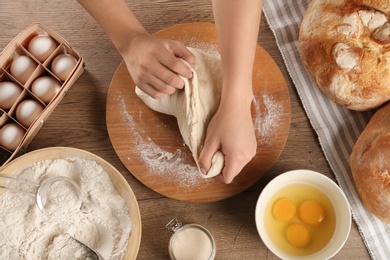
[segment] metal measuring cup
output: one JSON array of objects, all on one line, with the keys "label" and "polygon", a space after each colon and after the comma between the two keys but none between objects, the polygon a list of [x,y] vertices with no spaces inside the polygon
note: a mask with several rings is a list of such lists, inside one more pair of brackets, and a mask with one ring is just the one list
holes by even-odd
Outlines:
[{"label": "metal measuring cup", "polygon": [[26,184],[19,186],[23,186],[23,190],[21,187],[17,188],[3,185],[0,185],[0,189],[1,188],[14,192],[18,192],[26,194],[32,196],[36,196],[36,202],[37,206],[42,213],[52,213],[59,209],[50,204],[50,199],[53,192],[54,185],[56,185],[56,183],[60,183],[60,185],[69,187],[68,191],[72,192],[74,196],[72,203],[75,209],[80,209],[82,205],[82,194],[81,189],[77,183],[71,179],[63,176],[59,176],[48,179],[39,184],[26,180],[9,176],[8,175],[0,174],[0,177],[8,179],[19,184]]}]

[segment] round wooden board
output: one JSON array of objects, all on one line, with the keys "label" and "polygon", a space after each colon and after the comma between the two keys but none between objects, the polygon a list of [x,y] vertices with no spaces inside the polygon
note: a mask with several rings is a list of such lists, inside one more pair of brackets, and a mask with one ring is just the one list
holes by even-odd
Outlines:
[{"label": "round wooden board", "polygon": [[65,159],[69,157],[76,157],[89,160],[92,160],[99,164],[109,176],[119,194],[125,199],[129,212],[130,217],[132,221],[132,229],[124,259],[136,259],[140,246],[142,229],[140,212],[136,198],[128,183],[119,171],[106,161],[99,157],[93,154],[83,150],[73,148],[61,147],[53,147],[30,152],[19,157],[12,161],[3,168],[1,172],[3,172],[8,175],[18,171],[24,166],[45,160]]},{"label": "round wooden board", "polygon": [[[231,184],[227,185],[213,179],[202,179],[199,175],[190,151],[185,145],[178,128],[176,118],[153,111],[142,102],[134,93],[135,85],[128,72],[124,61],[120,64],[112,79],[107,98],[106,117],[108,131],[110,139],[117,154],[125,166],[138,180],[151,189],[163,195],[174,199],[197,202],[207,202],[221,200],[235,195],[243,191],[258,181],[272,166],[279,156],[286,142],[289,133],[291,116],[290,111],[290,100],[286,84],[282,75],[276,64],[270,56],[261,46],[257,46],[257,52],[254,66],[253,81],[254,101],[252,107],[252,113],[257,139],[257,154],[253,159],[234,180]],[[175,25],[156,33],[157,37],[177,40],[182,42],[187,46],[201,49],[214,55],[218,55],[218,43],[215,25],[211,23],[192,23]]]}]

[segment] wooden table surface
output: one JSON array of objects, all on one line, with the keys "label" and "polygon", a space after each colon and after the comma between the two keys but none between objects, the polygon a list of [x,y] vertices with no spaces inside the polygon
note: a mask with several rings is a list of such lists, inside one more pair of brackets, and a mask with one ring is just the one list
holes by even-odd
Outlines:
[{"label": "wooden table surface", "polygon": [[[85,58],[86,70],[73,86],[28,147],[28,151],[49,147],[62,146],[79,148],[93,153],[108,161],[122,173],[135,193],[139,204],[142,221],[142,239],[137,259],[168,259],[168,243],[171,234],[164,227],[174,216],[184,223],[196,223],[204,226],[212,233],[216,241],[217,249],[216,259],[278,259],[263,244],[256,230],[254,215],[256,201],[263,187],[273,178],[283,172],[296,169],[306,169],[318,171],[334,179],[334,176],[321,150],[317,137],[310,124],[304,111],[299,98],[286,69],[272,33],[263,17],[261,24],[258,43],[274,58],[286,80],[291,100],[291,128],[285,148],[274,166],[259,182],[240,194],[228,199],[217,202],[205,203],[196,203],[174,200],[163,196],[151,190],[135,179],[118,158],[112,146],[107,132],[105,112],[108,88],[115,72],[121,61],[120,56],[107,36],[89,15],[76,1],[44,0],[26,1],[17,0],[13,1],[0,1],[0,50],[4,49],[9,42],[21,31],[32,23],[39,22],[52,28],[69,42]],[[210,1],[200,0],[172,1],[166,0],[127,1],[135,14],[148,31],[152,33],[179,23],[200,22],[213,22],[212,8]],[[370,259],[367,250],[354,222],[350,234],[345,246],[333,259]]]}]

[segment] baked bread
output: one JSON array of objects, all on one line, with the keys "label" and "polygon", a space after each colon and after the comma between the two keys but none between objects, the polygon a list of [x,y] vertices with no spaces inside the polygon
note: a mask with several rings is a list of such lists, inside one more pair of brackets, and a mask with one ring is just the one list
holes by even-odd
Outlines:
[{"label": "baked bread", "polygon": [[353,177],[359,193],[365,205],[372,213],[385,222],[390,223],[390,102],[376,112],[365,129],[359,137],[353,148],[350,158],[350,164]]},{"label": "baked bread", "polygon": [[299,52],[303,63],[310,75],[314,77],[320,89],[331,99],[338,104],[352,110],[363,111],[378,107],[390,99],[390,5],[388,0],[313,0],[306,11],[300,28],[299,39]]}]

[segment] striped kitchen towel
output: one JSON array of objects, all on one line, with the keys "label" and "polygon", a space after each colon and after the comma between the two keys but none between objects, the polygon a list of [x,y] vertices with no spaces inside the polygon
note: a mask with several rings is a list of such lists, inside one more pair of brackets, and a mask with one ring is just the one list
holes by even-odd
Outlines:
[{"label": "striped kitchen towel", "polygon": [[373,114],[373,112],[356,112],[345,109],[335,104],[322,94],[315,82],[306,71],[300,59],[298,51],[298,40],[299,28],[305,12],[311,0],[288,1],[284,0],[264,0],[263,10],[269,25],[274,34],[288,71],[300,97],[304,108],[312,126],[318,135],[320,144],[327,160],[335,175],[337,182],[346,195],[351,206],[353,217],[357,225],[372,259],[388,259],[390,255],[390,225],[386,224],[378,219],[368,211],[362,203],[355,186],[349,165],[349,157],[354,144]]}]

